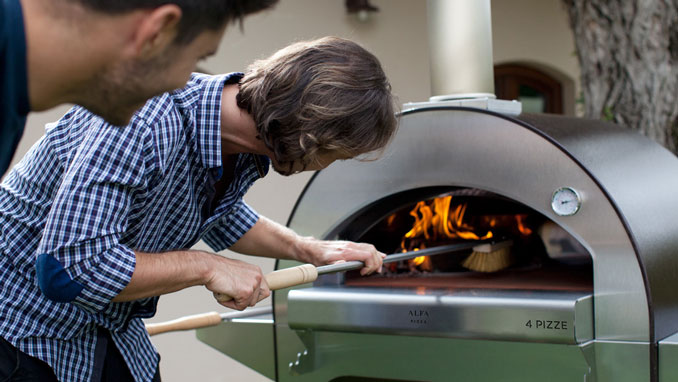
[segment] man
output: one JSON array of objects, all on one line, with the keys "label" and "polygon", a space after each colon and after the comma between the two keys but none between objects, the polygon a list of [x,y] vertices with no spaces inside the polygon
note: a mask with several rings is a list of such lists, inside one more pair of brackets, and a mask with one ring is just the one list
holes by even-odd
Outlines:
[{"label": "man", "polygon": [[[258,215],[241,199],[253,182],[266,174],[270,162],[275,170],[286,175],[301,171],[322,169],[336,160],[380,151],[395,133],[396,123],[390,86],[377,58],[356,44],[340,38],[326,38],[294,44],[252,65],[244,76],[238,73],[222,76],[193,75],[186,88],[151,99],[124,128],[112,126],[79,106],[74,108],[55,124],[8,175],[0,188],[0,333],[5,349],[16,350],[17,358],[41,365],[40,369],[68,381],[102,380],[98,375],[109,375],[112,366],[127,373],[112,380],[157,381],[158,358],[140,318],[153,316],[159,295],[202,284],[211,292],[234,297],[223,306],[243,310],[271,294],[258,267],[203,251],[187,250],[201,238],[217,252],[226,248],[245,254],[297,260],[318,265],[347,260],[365,261],[363,275],[380,269],[383,256],[373,245],[302,237],[287,228]],[[41,374],[42,381],[55,379]]]},{"label": "man", "polygon": [[271,6],[276,0],[137,0],[115,1],[89,0],[0,0],[0,176],[6,171],[22,134],[28,112],[45,110],[63,103],[79,104],[98,114],[111,124],[126,125],[134,112],[151,96],[184,86],[197,61],[214,53],[219,45],[227,23]]}]

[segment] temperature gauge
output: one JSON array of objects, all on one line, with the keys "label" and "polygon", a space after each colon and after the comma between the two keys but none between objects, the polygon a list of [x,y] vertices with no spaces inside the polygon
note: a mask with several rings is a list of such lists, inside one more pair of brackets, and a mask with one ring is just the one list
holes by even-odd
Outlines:
[{"label": "temperature gauge", "polygon": [[576,214],[580,209],[582,201],[580,195],[575,189],[568,187],[562,187],[553,192],[551,203],[551,207],[555,213],[561,216],[570,216]]}]

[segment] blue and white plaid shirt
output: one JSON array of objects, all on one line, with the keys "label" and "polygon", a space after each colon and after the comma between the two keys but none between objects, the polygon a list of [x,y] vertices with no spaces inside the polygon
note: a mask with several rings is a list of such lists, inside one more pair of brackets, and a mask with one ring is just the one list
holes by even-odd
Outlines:
[{"label": "blue and white plaid shirt", "polygon": [[[111,301],[129,282],[135,267],[134,251],[155,252],[189,248],[202,239],[217,252],[229,247],[256,223],[258,215],[241,200],[251,184],[260,177],[255,161],[262,160],[266,172],[269,158],[243,154],[238,156],[233,180],[224,197],[213,207],[214,183],[221,177],[222,165],[220,133],[221,97],[224,84],[238,80],[241,75],[209,76],[194,73],[186,88],[151,99],[133,118],[128,127],[114,127],[81,107],[74,107],[55,124],[48,126],[46,133],[8,175],[0,189],[0,335],[21,350],[48,363],[61,381],[89,381],[93,371],[98,326],[108,329],[136,381],[150,381],[154,375],[159,358],[140,319],[154,315],[158,297],[121,303]],[[57,289],[45,296],[38,285],[46,282]]]}]

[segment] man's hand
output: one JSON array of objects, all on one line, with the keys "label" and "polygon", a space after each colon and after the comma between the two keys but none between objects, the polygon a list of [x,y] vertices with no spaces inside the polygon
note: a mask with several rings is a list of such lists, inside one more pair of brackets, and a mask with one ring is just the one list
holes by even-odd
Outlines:
[{"label": "man's hand", "polygon": [[356,260],[362,261],[365,265],[360,272],[361,275],[367,275],[376,271],[381,274],[383,260],[387,255],[380,252],[371,244],[346,241],[335,241],[319,240],[312,237],[299,237],[297,245],[298,260],[304,262],[311,263],[317,266],[337,263],[340,262]]},{"label": "man's hand", "polygon": [[217,255],[213,255],[213,262],[205,287],[212,292],[232,297],[232,300],[225,302],[218,302],[222,305],[231,309],[242,310],[257,303],[270,295],[270,291],[260,268],[256,266],[242,261],[230,259]]},{"label": "man's hand", "polygon": [[203,285],[212,292],[232,297],[232,300],[219,303],[231,309],[242,310],[249,306],[253,306],[258,302],[270,295],[270,291],[260,268],[254,265],[242,261],[226,258],[213,253],[197,250],[183,250],[160,253],[153,253],[135,252],[136,258],[136,266],[130,282],[112,301],[119,302],[130,301],[153,296],[158,296],[198,285]]},{"label": "man's hand", "polygon": [[380,272],[385,254],[380,252],[371,244],[350,242],[351,241],[335,241],[319,240],[312,237],[304,237],[300,236],[290,229],[261,216],[255,225],[236,242],[230,249],[239,253],[257,256],[262,256],[283,259],[290,259],[313,264],[317,266],[331,264],[344,261],[360,260],[367,265],[360,271],[362,275],[370,274],[376,271]]}]

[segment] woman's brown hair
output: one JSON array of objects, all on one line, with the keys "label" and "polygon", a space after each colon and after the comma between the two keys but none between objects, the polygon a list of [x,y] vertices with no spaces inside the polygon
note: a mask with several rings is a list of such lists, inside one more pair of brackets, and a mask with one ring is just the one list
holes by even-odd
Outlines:
[{"label": "woman's brown hair", "polygon": [[237,97],[238,106],[249,113],[255,121],[259,137],[273,153],[276,161],[292,169],[294,162],[301,162],[305,167],[323,153],[338,153],[349,158],[383,149],[395,133],[397,124],[391,86],[376,57],[354,42],[336,37],[327,37],[316,40],[296,43],[277,52],[269,58],[253,62],[240,82],[240,91]]}]

